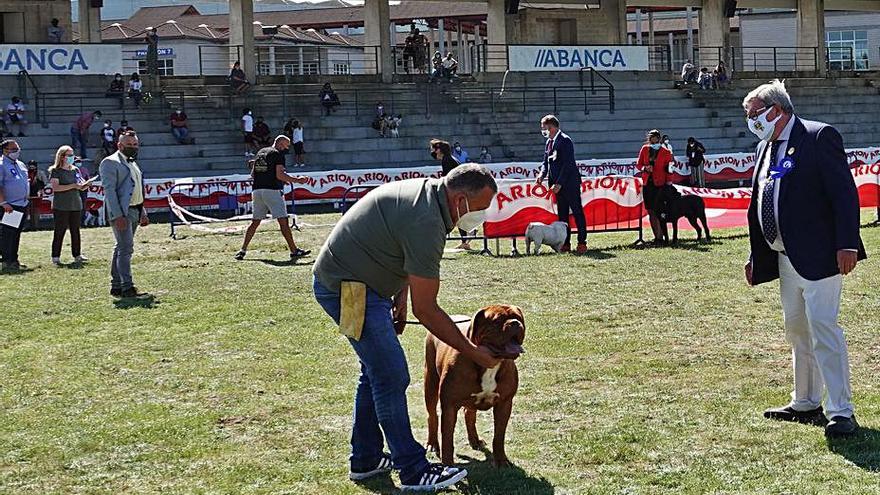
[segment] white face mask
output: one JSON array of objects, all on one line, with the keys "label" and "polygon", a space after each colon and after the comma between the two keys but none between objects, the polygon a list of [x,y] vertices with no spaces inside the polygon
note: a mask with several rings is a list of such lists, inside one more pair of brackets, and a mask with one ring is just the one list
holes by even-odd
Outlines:
[{"label": "white face mask", "polygon": [[486,214],[485,210],[475,211],[470,211],[467,199],[465,197],[467,212],[461,216],[459,211],[460,217],[456,224],[457,227],[468,232],[475,230],[484,223]]},{"label": "white face mask", "polygon": [[782,117],[781,113],[772,121],[767,121],[767,115],[773,107],[768,107],[754,119],[750,118],[747,118],[747,123],[750,131],[758,137],[758,139],[765,141],[770,139],[774,132],[776,122]]},{"label": "white face mask", "polygon": [[8,155],[10,159],[14,160],[18,160],[20,156],[20,151],[16,151],[14,152],[10,152]]},{"label": "white face mask", "polygon": [[659,143],[651,143],[650,146],[652,149],[657,150],[661,147],[661,144]]},{"label": "white face mask", "polygon": [[542,129],[541,132],[542,136],[549,139],[550,137],[550,131],[547,129]]}]

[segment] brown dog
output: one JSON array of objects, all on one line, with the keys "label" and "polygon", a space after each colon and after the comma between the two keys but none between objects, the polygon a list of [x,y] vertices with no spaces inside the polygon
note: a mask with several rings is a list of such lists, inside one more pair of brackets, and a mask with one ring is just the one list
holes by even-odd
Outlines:
[{"label": "brown dog", "polygon": [[[502,359],[499,365],[492,369],[482,368],[429,333],[426,340],[425,398],[428,414],[428,448],[434,452],[440,452],[441,463],[452,466],[454,457],[453,436],[458,409],[464,407],[469,444],[476,449],[485,449],[485,444],[479,439],[476,428],[476,411],[493,409],[494,421],[493,456],[496,467],[509,464],[504,448],[505,433],[512,410],[513,398],[518,388],[518,373],[514,360],[521,354],[525,331],[524,317],[520,308],[509,305],[493,305],[482,309],[475,314],[469,325],[463,323],[458,326],[471,342],[489,349],[495,356]],[[437,405],[439,400],[441,411],[442,448],[438,440],[438,426]]]}]

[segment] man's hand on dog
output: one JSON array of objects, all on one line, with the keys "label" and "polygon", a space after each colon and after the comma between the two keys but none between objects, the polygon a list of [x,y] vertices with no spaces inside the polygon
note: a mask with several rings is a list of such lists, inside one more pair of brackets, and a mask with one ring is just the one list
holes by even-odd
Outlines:
[{"label": "man's hand on dog", "polygon": [[467,353],[468,357],[481,367],[488,369],[493,368],[499,364],[501,360],[497,358],[486,348],[482,346],[473,346]]}]

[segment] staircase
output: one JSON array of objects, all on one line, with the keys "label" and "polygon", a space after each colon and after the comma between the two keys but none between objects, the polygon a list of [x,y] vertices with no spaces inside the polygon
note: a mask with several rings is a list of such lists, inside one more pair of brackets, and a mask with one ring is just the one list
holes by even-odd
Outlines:
[{"label": "staircase", "polygon": [[[614,88],[614,112],[598,91],[594,96],[579,73],[508,74],[506,81],[500,73],[444,85],[429,85],[422,77],[389,85],[355,77],[340,78],[333,83],[342,104],[331,116],[324,116],[318,97],[320,83],[263,84],[244,97],[232,97],[227,86],[200,78],[172,78],[163,81],[164,96],[137,110],[102,95],[110,79],[101,77],[35,78],[42,94],[40,114],[45,115],[46,127],[37,124],[33,90],[24,95],[31,123],[28,137],[20,138],[24,159],[37,159],[43,169],[48,167],[58,146],[69,143],[69,126],[81,112],[99,110],[116,125],[125,116],[141,138],[140,162],[147,177],[185,177],[245,173],[246,167],[239,121],[243,107],[251,108],[255,116],[263,116],[275,135],[280,132],[287,117],[303,121],[307,166],[302,171],[431,165],[427,142],[434,137],[460,142],[475,159],[481,146],[488,146],[495,161],[540,161],[544,144],[539,125],[540,117],[555,111],[565,132],[573,138],[579,159],[635,157],[647,130],[657,128],[670,136],[674,150],[680,155],[690,135],[702,140],[709,153],[754,151],[755,139],[747,130],[740,104],[743,96],[763,80],[735,80],[731,88],[717,91],[675,90],[672,76],[658,73],[605,73]],[[880,77],[792,80],[788,84],[799,115],[835,124],[842,133],[847,147],[877,145],[880,116],[878,112]],[[381,138],[371,126],[377,100],[383,100],[387,112],[404,115],[399,138]],[[169,132],[168,116],[181,104],[189,116],[194,145],[178,145]],[[12,96],[23,91],[15,77],[0,79],[0,94]],[[91,156],[95,156],[100,121],[93,124]]]}]

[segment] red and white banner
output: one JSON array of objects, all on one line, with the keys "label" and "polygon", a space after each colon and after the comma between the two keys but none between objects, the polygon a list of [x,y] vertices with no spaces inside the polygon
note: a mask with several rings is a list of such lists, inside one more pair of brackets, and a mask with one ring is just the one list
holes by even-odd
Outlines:
[{"label": "red and white banner", "polygon": [[[221,198],[234,197],[241,203],[250,202],[250,176],[243,174],[225,176],[176,179],[149,179],[145,181],[146,193],[146,207],[151,208],[168,208],[167,196],[174,185],[193,184],[195,186],[175,189],[175,201],[182,206],[218,206]],[[300,174],[309,178],[308,183],[294,185],[292,195],[298,200],[333,202],[341,199],[345,190],[353,186],[375,186],[398,180],[423,177],[439,177],[439,167],[428,167],[316,172]],[[880,147],[848,150],[847,157],[858,186],[863,206],[876,206],[880,181]],[[754,155],[747,153],[707,155],[705,177],[707,181],[751,179],[754,163]],[[577,162],[581,173],[587,179],[608,176],[632,176],[637,172],[634,159],[589,160]],[[541,164],[537,162],[488,163],[486,166],[498,180],[534,180],[540,173]],[[693,190],[707,200],[707,208],[734,208],[738,206],[719,206],[727,204],[741,205],[748,202],[739,189],[711,190]],[[96,182],[89,188],[87,207],[96,211],[103,203],[104,191],[100,182]],[[673,180],[680,182],[691,173],[683,162],[677,162],[672,168]],[[43,192],[39,206],[41,213],[51,213],[52,189],[47,187]],[[585,179],[585,184],[593,183]]]}]

